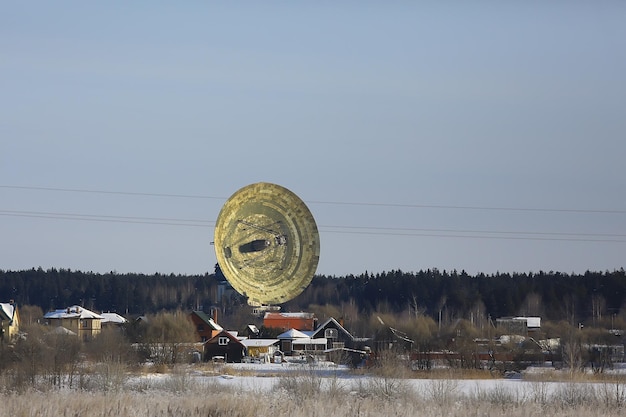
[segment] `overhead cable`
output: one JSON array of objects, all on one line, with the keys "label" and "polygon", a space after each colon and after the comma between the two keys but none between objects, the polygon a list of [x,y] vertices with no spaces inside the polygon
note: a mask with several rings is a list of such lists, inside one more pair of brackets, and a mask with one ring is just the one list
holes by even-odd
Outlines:
[{"label": "overhead cable", "polygon": [[[563,213],[598,214],[626,214],[626,210],[618,209],[593,209],[571,208],[557,208],[523,207],[489,206],[457,205],[427,204],[379,203],[381,202],[351,202],[337,201],[307,200],[306,204],[334,205],[384,207],[405,208],[434,209],[497,211],[545,212]],[[16,189],[40,191],[46,191],[116,195],[154,197],[195,199],[203,199],[226,200],[226,197],[203,195],[158,193],[114,191],[50,187],[23,186],[11,185],[0,185],[0,188],[9,189]]]}]

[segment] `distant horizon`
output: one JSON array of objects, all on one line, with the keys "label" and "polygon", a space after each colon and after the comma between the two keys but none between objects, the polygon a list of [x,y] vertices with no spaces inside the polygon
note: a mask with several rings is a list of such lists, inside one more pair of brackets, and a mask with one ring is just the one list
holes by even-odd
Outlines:
[{"label": "distant horizon", "polygon": [[[509,271],[481,272],[471,273],[461,269],[442,269],[435,267],[419,269],[420,270],[405,270],[400,268],[378,271],[364,271],[357,273],[339,274],[324,274],[316,272],[314,276],[320,276],[341,278],[347,276],[358,276],[368,274],[372,275],[388,273],[398,271],[409,274],[416,274],[421,272],[434,271],[438,271],[441,273],[448,273],[455,272],[459,274],[465,273],[469,276],[483,275],[490,276],[502,275],[507,274],[511,275],[518,274],[541,274],[585,275],[587,273],[611,273],[624,271],[626,269],[623,265],[612,269],[596,270],[589,269],[582,272],[571,272],[553,270],[519,271]],[[86,270],[63,267],[47,267],[40,266],[31,268],[15,269],[6,269],[0,268],[4,272],[19,272],[36,270],[40,269],[45,272],[52,270],[76,272],[99,275],[113,274],[126,275],[157,275],[194,276],[215,275],[215,272],[190,273],[164,272],[143,272],[123,271],[113,270],[104,272],[100,271]]]}]

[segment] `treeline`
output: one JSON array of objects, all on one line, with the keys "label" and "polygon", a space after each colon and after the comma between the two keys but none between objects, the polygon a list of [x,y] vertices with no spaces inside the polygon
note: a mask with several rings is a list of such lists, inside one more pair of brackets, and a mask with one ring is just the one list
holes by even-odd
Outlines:
[{"label": "treeline", "polygon": [[[472,314],[488,316],[493,318],[518,315],[537,315],[549,320],[569,319],[582,321],[626,313],[626,272],[622,269],[613,271],[567,274],[556,272],[479,274],[475,275],[454,271],[449,272],[432,269],[416,272],[393,271],[374,274],[368,273],[338,277],[332,276],[315,276],[310,286],[300,295],[282,307],[287,311],[307,310],[311,306],[332,305],[366,315],[376,312],[396,314],[406,312],[440,318],[469,318]],[[246,302],[243,298],[223,285],[224,280],[217,265],[214,272],[201,275],[180,275],[117,273],[113,271],[105,274],[64,269],[34,269],[18,271],[0,271],[0,302],[14,300],[20,305],[36,305],[46,311],[78,304],[90,309],[136,315],[176,309],[202,309],[206,311],[211,307],[218,306],[224,311],[234,310]]]},{"label": "treeline", "polygon": [[409,311],[415,314],[425,314],[435,318],[443,314],[453,318],[469,318],[473,311],[493,318],[519,315],[540,316],[549,320],[576,319],[581,321],[619,313],[626,313],[626,271],[622,268],[614,271],[596,272],[587,271],[583,274],[567,274],[556,272],[479,274],[475,275],[454,271],[449,272],[432,269],[416,272],[393,271],[374,274],[368,273],[338,277],[316,276],[311,284],[291,305],[294,309],[313,304],[356,305],[361,313],[381,312],[398,313]]},{"label": "treeline", "polygon": [[208,308],[218,301],[218,281],[215,274],[195,275],[156,274],[150,275],[144,274],[111,272],[103,274],[90,272],[74,271],[67,269],[34,269],[15,271],[0,271],[0,298],[3,303],[13,299],[19,305],[35,305],[41,307],[44,312],[73,305],[80,305],[86,308],[99,311],[114,311],[122,314],[139,315],[163,310]]}]

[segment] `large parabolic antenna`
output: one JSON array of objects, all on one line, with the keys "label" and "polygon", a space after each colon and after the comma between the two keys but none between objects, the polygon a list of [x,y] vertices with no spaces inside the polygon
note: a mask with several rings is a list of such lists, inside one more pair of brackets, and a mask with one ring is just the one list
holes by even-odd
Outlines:
[{"label": "large parabolic antenna", "polygon": [[260,182],[243,187],[232,195],[226,202],[219,213],[215,228],[214,243],[217,260],[224,275],[235,290],[247,297],[250,305],[256,306],[278,304],[291,300],[301,293],[310,283],[318,265],[320,249],[319,235],[315,221],[307,206],[294,193],[283,187],[275,184]]}]

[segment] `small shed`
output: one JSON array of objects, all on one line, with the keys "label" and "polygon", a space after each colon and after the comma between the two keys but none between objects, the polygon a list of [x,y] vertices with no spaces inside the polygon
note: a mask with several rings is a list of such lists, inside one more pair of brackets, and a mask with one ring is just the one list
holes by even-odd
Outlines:
[{"label": "small shed", "polygon": [[279,349],[280,339],[245,339],[240,342],[246,347],[247,356],[264,360],[268,361]]}]

